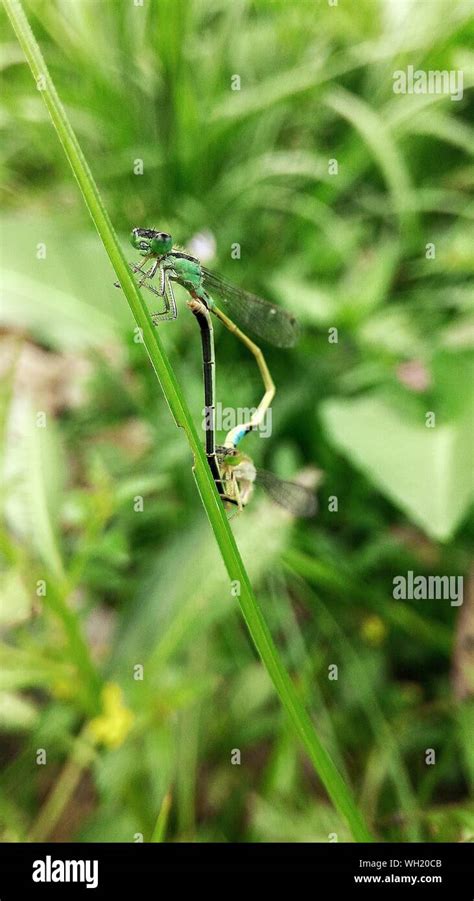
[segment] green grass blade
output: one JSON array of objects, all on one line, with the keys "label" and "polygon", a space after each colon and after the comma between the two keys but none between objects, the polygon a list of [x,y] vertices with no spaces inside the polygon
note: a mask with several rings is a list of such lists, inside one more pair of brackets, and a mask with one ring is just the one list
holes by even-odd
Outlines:
[{"label": "green grass blade", "polygon": [[172,798],[171,793],[169,792],[164,796],[153,833],[151,838],[151,842],[156,843],[164,842],[166,834],[166,830],[168,822],[169,813],[171,808]]},{"label": "green grass blade", "polygon": [[280,658],[252,590],[250,582],[213,481],[192,419],[173,371],[163,349],[157,330],[153,328],[144,302],[132,277],[88,166],[58,96],[19,0],[4,0],[5,7],[38,87],[41,92],[88,209],[127,299],[137,324],[141,330],[145,347],[173,416],[178,426],[184,429],[194,456],[194,473],[199,492],[231,581],[240,583],[239,603],[253,641],[278,693],[280,700],[288,715],[335,807],[346,820],[356,841],[371,841],[371,836],[350,791],[318,737],[311,721]]}]

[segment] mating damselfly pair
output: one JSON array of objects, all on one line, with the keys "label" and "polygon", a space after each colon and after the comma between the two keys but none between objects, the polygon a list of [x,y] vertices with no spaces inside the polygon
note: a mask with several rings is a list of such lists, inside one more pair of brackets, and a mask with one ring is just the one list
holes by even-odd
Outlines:
[{"label": "mating damselfly pair", "polygon": [[[174,246],[171,235],[154,229],[134,228],[130,237],[131,244],[144,258],[141,265],[130,264],[132,271],[140,277],[138,285],[144,287],[162,300],[163,308],[150,314],[155,326],[163,321],[176,319],[178,314],[172,283],[180,284],[189,295],[188,305],[198,322],[201,334],[206,422],[206,454],[213,477],[223,502],[242,509],[250,500],[255,482],[261,484],[275,501],[297,516],[312,516],[316,511],[316,502],[313,493],[303,486],[293,482],[281,480],[271,473],[255,469],[252,459],[238,449],[238,444],[246,434],[259,426],[275,395],[275,387],[261,349],[219,308],[214,299],[215,294],[239,323],[257,336],[280,348],[292,346],[297,341],[298,327],[295,318],[280,308],[229,283],[203,266],[197,258]],[[223,445],[216,446],[215,404],[216,400],[213,328],[210,313],[214,314],[253,354],[260,372],[265,390],[264,396],[248,421],[233,428],[227,435]]]}]

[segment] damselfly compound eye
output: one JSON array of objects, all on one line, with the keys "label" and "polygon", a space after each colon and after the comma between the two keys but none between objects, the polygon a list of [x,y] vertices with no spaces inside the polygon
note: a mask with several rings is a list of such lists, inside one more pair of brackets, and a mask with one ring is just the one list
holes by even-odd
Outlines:
[{"label": "damselfly compound eye", "polygon": [[153,254],[160,255],[167,254],[172,248],[172,236],[163,232],[156,232],[153,236],[150,242],[150,249]]}]

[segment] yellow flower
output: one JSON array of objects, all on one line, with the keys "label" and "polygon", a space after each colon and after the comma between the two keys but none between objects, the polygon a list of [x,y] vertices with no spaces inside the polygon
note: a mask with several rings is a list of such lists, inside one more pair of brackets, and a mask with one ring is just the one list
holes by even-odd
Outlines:
[{"label": "yellow flower", "polygon": [[375,614],[366,618],[363,623],[361,629],[361,635],[368,643],[374,646],[380,646],[386,638],[387,632],[385,624],[381,618]]},{"label": "yellow flower", "polygon": [[117,748],[125,741],[134,720],[134,714],[123,703],[123,696],[120,686],[116,683],[107,683],[102,690],[103,713],[90,721],[89,730],[95,742],[101,743],[110,748]]}]

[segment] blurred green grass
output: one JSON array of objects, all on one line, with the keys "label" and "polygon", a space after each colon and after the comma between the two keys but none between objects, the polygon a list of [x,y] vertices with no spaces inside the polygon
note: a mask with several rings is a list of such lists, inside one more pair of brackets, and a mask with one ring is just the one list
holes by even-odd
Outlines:
[{"label": "blurred green grass", "polygon": [[[209,230],[218,246],[210,267],[296,312],[304,327],[302,340],[292,352],[267,351],[277,388],[271,441],[248,438],[255,460],[287,477],[306,464],[323,469],[319,516],[313,525],[292,524],[261,497],[234,523],[238,542],[290,671],[340,769],[351,781],[376,834],[383,840],[470,840],[474,831],[469,795],[474,773],[472,750],[472,587],[468,593],[473,527],[469,515],[472,434],[473,243],[472,14],[468,4],[361,2],[348,5],[224,2],[131,2],[27,2],[31,22],[119,233],[141,224],[167,228],[182,244]],[[2,110],[2,249],[5,295],[1,306],[3,463],[1,725],[4,736],[0,815],[4,841],[35,837],[133,841],[137,833],[150,840],[167,792],[173,795],[165,838],[205,840],[348,840],[299,754],[239,620],[197,499],[188,455],[166,409],[74,187],[44,109],[2,14],[4,100]],[[118,746],[94,745],[92,762],[81,762],[81,725],[103,713],[102,685],[118,682],[134,721]],[[217,333],[218,397],[225,404],[252,406],[260,385],[245,353],[230,336]],[[161,333],[199,424],[202,401],[196,326],[184,312]],[[391,579],[407,572],[465,574],[465,602],[461,611],[438,601],[394,602]],[[463,69],[465,93],[460,104],[441,96],[392,94],[392,72],[413,63],[422,68]],[[58,785],[58,809],[49,825],[42,806]],[[59,587],[41,598],[31,589],[39,578]],[[423,756],[429,746],[437,750],[437,766],[426,767]],[[32,766],[38,748],[47,748],[48,766]],[[110,712],[110,729],[123,723],[120,704]],[[65,764],[77,768],[76,781],[59,778]],[[48,416],[48,430],[34,427],[38,409]],[[425,412],[436,411],[437,429],[425,429]],[[328,665],[339,665],[339,680],[328,681]],[[135,665],[145,666],[144,682],[132,679]],[[242,750],[242,766],[229,763],[234,748]],[[144,512],[133,512],[135,496],[144,496]],[[425,259],[426,244],[435,243],[436,259]],[[241,76],[241,91],[230,90],[233,74]],[[136,159],[143,159],[144,175],[132,174]],[[340,500],[337,514],[327,508],[332,495]],[[328,174],[329,159],[338,160],[338,175]],[[241,259],[230,257],[233,243],[241,244]],[[46,259],[37,259],[37,244],[46,244]],[[336,328],[339,342],[329,343],[327,330]]]}]

